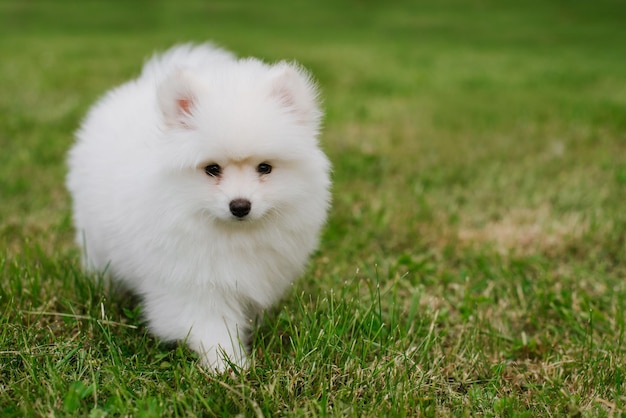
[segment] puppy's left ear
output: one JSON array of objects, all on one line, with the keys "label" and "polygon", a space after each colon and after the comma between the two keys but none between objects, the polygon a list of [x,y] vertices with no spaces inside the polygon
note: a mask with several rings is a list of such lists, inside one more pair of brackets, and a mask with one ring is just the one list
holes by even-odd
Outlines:
[{"label": "puppy's left ear", "polygon": [[158,87],[157,94],[159,106],[162,112],[165,124],[170,127],[176,127],[189,129],[193,127],[193,119],[195,108],[197,103],[197,99],[194,93],[197,89],[192,76],[187,72],[183,70],[178,70],[167,77]]},{"label": "puppy's left ear", "polygon": [[272,67],[271,90],[270,94],[273,98],[277,99],[282,106],[297,117],[298,124],[318,126],[321,116],[321,112],[318,105],[318,91],[316,85],[307,71],[295,64],[292,64],[282,61]]}]

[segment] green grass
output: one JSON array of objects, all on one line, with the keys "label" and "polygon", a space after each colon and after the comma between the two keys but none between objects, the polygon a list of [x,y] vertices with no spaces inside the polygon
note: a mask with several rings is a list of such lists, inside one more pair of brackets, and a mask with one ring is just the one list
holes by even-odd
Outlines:
[{"label": "green grass", "polygon": [[[198,1],[156,2],[32,1],[5,0],[0,5],[0,416],[233,416],[317,415],[380,416],[620,416],[626,412],[626,38],[626,6],[621,0],[504,2],[495,0],[294,2]],[[197,357],[183,346],[164,346],[147,334],[133,298],[106,293],[78,269],[79,250],[73,245],[69,197],[64,188],[65,155],[77,125],[90,105],[106,90],[138,74],[143,58],[176,42],[212,40],[240,54],[272,59],[297,59],[314,72],[323,91],[326,116],[322,143],[334,165],[334,204],[321,246],[308,271],[279,305],[257,323],[251,368],[241,374],[209,376],[197,364]]]}]

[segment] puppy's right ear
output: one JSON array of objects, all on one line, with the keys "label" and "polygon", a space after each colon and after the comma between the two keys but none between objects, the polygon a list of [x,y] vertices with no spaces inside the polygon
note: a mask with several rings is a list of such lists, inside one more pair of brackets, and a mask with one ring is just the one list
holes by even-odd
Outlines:
[{"label": "puppy's right ear", "polygon": [[321,113],[318,105],[318,92],[315,84],[306,70],[296,64],[290,64],[284,61],[277,64],[272,67],[271,90],[271,96],[278,100],[281,105],[295,115],[299,123],[306,125],[312,124],[313,126],[317,126],[321,117]]},{"label": "puppy's right ear", "polygon": [[187,72],[183,70],[179,70],[168,76],[158,87],[157,94],[158,103],[164,119],[165,124],[169,127],[175,127],[188,129],[193,128],[193,119],[195,110],[197,103],[197,99],[194,93],[194,81],[192,76]]}]

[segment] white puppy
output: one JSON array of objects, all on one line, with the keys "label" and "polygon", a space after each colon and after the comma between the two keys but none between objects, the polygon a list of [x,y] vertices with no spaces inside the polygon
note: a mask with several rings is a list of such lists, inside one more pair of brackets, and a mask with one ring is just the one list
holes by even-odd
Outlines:
[{"label": "white puppy", "polygon": [[275,303],[304,268],[325,221],[330,199],[329,162],[317,143],[321,114],[317,101],[317,91],[308,74],[301,67],[283,62],[271,66],[255,59],[236,59],[229,52],[207,45],[180,45],[146,62],[140,77],[110,91],[92,108],[77,134],[77,140],[70,152],[67,185],[72,197],[78,244],[84,249],[84,263],[90,270],[105,271],[141,296],[150,331],[165,340],[184,340],[200,354],[203,364],[215,371],[226,370],[229,361],[241,367],[246,363],[245,344],[249,338],[251,320],[259,311]]}]

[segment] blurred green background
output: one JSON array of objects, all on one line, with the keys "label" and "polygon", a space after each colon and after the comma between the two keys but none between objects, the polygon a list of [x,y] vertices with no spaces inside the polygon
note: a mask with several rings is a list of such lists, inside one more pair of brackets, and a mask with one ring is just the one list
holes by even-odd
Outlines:
[{"label": "blurred green background", "polygon": [[[573,1],[551,0],[277,1],[59,1],[0,0],[0,344],[0,416],[55,413],[185,415],[201,410],[208,415],[294,412],[298,414],[525,416],[556,415],[608,416],[623,410],[626,375],[624,344],[626,294],[626,3],[622,0]],[[187,354],[161,347],[134,329],[94,327],[105,307],[111,321],[142,326],[137,312],[102,297],[77,270],[79,250],[73,244],[69,197],[64,187],[65,155],[86,109],[107,90],[136,76],[147,57],[176,43],[210,40],[244,57],[255,56],[268,61],[296,60],[311,70],[319,83],[326,113],[321,143],[334,165],[333,206],[320,248],[309,270],[278,310],[261,323],[254,345],[261,354],[251,372],[235,381],[210,379],[191,366]],[[108,354],[125,353],[128,364],[111,364]],[[328,340],[301,337],[300,324]],[[333,292],[341,289],[341,303],[332,306]],[[33,311],[53,313],[49,316],[32,316]]]}]

